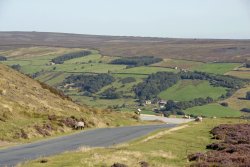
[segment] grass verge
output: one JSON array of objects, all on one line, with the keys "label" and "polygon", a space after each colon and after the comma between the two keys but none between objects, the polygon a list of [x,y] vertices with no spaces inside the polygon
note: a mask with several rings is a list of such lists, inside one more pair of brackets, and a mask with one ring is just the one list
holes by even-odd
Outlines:
[{"label": "grass verge", "polygon": [[[165,133],[162,135],[157,135],[163,132],[156,132],[146,137],[133,141],[128,144],[124,144],[119,146],[108,148],[86,148],[77,151],[71,152],[62,153],[62,154],[50,157],[40,158],[40,159],[28,162],[19,166],[28,167],[37,167],[46,166],[50,167],[63,166],[84,166],[107,167],[117,162],[129,165],[127,166],[139,167],[139,162],[146,161],[149,165],[153,167],[180,166],[186,166],[190,164],[187,160],[187,155],[193,153],[203,151],[201,152],[205,152],[205,146],[212,142],[211,136],[209,132],[212,128],[220,124],[225,123],[231,124],[232,123],[245,123],[245,120],[233,119],[205,119],[202,123],[198,123],[194,122],[188,124],[183,128],[178,129],[174,131],[165,130]],[[153,136],[158,136],[150,140],[144,140],[153,135]],[[41,163],[42,158],[47,160],[46,164]]]}]

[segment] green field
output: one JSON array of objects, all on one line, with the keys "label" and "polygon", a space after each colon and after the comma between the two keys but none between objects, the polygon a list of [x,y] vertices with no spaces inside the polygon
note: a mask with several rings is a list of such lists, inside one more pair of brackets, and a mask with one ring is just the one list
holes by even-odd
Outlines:
[{"label": "green field", "polygon": [[171,59],[164,59],[164,60],[158,63],[156,63],[150,66],[163,67],[174,68],[176,67],[180,69],[188,69],[190,70],[198,66],[200,66],[204,64],[205,63],[194,61],[185,60]]},{"label": "green field", "polygon": [[221,95],[226,93],[226,89],[222,87],[212,87],[208,81],[194,80],[181,80],[183,81],[179,81],[178,83],[164,91],[159,94],[159,96],[161,99],[178,101],[186,101],[191,100],[195,98],[203,97],[204,98],[209,97],[213,97],[211,98],[216,99],[221,96]]},{"label": "green field", "polygon": [[73,64],[88,63],[108,63],[113,60],[118,58],[116,57],[103,56],[99,54],[94,52],[93,54],[83,57],[79,58],[72,59],[65,62],[65,64]]},{"label": "green field", "polygon": [[190,108],[186,110],[185,111],[186,114],[192,114],[198,116],[202,116],[211,117],[215,116],[216,117],[239,117],[243,114],[239,111],[235,110],[228,107],[224,107],[218,104],[209,104],[207,105],[202,106],[198,106],[191,108]]},{"label": "green field", "polygon": [[220,74],[224,74],[234,69],[235,68],[240,66],[242,64],[236,63],[207,63],[203,64],[194,68],[193,69],[193,70],[205,72],[209,73]]},{"label": "green field", "polygon": [[[80,51],[85,49],[78,48],[74,49],[62,48],[38,47],[33,47],[27,48],[16,49],[4,52],[1,53],[9,59],[3,63],[7,65],[20,64],[22,73],[29,74],[39,73],[35,79],[39,80],[64,91],[64,93],[70,96],[79,103],[102,108],[121,106],[117,110],[124,111],[134,111],[138,106],[135,97],[134,88],[138,83],[143,82],[143,79],[147,78],[149,74],[155,73],[160,71],[177,73],[182,69],[196,70],[219,74],[223,74],[239,66],[237,63],[207,63],[185,60],[165,59],[161,62],[148,66],[143,66],[128,68],[124,65],[109,64],[109,62],[120,57],[103,56],[97,51],[91,50],[92,54],[87,56],[68,60],[61,64],[51,65],[50,61],[54,58],[63,54]],[[208,96],[214,99],[218,99],[221,95],[226,93],[226,89],[221,87],[214,87],[210,85],[208,81],[188,80],[181,80],[175,85],[166,90],[161,92],[158,96],[163,99],[169,100],[170,99],[177,101],[185,101],[200,97],[206,98]],[[65,78],[71,75],[79,75],[85,73],[89,74],[104,73],[108,73],[115,78],[114,82],[104,87],[100,90],[92,95],[92,97],[83,96],[83,94],[77,90],[70,90],[66,89],[61,86]],[[122,97],[110,100],[101,98],[101,93],[112,86],[118,92],[122,93]],[[120,81],[120,78],[132,77],[136,79],[136,82],[123,84]],[[155,105],[148,105],[142,112],[152,113],[152,109],[159,106]],[[176,70],[172,68],[177,67],[179,68]],[[244,72],[244,77],[247,72]]]}]

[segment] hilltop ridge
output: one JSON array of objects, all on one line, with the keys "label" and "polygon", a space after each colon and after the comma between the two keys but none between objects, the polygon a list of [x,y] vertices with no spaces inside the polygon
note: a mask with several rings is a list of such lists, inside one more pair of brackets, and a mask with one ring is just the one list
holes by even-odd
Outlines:
[{"label": "hilltop ridge", "polygon": [[92,35],[71,34],[61,33],[37,32],[0,32],[0,49],[5,49],[26,47],[35,46],[44,46],[74,48],[87,48],[99,50],[102,55],[117,56],[136,56],[147,55],[165,58],[170,58],[192,60],[206,62],[218,61],[223,62],[243,62],[250,57],[250,40],[238,40],[222,39],[218,40],[214,39],[189,39],[167,38],[139,37],[110,36]]}]

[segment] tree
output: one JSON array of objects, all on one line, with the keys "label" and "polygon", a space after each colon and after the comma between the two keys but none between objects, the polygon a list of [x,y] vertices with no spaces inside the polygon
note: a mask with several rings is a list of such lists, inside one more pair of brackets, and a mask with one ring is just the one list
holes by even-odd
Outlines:
[{"label": "tree", "polygon": [[65,79],[63,84],[71,84],[74,86],[72,87],[78,88],[81,92],[85,92],[94,93],[98,92],[101,88],[110,84],[114,81],[115,81],[115,78],[113,76],[106,74],[98,74],[94,75],[88,74],[82,74],[80,75],[72,75],[68,77]]},{"label": "tree", "polygon": [[245,112],[250,113],[250,108],[244,108],[240,110],[243,112]]},{"label": "tree", "polygon": [[173,110],[171,109],[173,108],[177,105],[176,104],[173,100],[170,100],[166,102],[168,103],[165,105],[166,112],[167,111]]},{"label": "tree", "polygon": [[219,104],[223,105],[221,106],[228,107],[228,103],[227,102],[223,102]]},{"label": "tree", "polygon": [[16,70],[16,71],[20,71],[21,70],[21,66],[19,64],[15,64],[10,67]]},{"label": "tree", "polygon": [[250,100],[250,92],[249,90],[246,94],[246,99],[249,100]]},{"label": "tree", "polygon": [[116,92],[116,88],[112,87],[107,89],[102,93],[100,94],[104,97],[102,98],[109,99],[117,99],[121,97],[121,94],[118,92]]},{"label": "tree", "polygon": [[179,75],[169,72],[156,72],[158,73],[151,74],[141,83],[140,83],[134,88],[134,92],[135,92],[137,98],[149,100],[154,98],[162,91],[168,88],[177,83],[180,79]]}]

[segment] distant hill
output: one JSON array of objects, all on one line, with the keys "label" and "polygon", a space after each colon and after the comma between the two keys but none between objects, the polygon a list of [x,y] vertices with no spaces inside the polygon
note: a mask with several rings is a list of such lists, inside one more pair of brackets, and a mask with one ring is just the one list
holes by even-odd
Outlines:
[{"label": "distant hill", "polygon": [[[8,67],[4,65],[0,64],[0,141],[18,141],[24,139],[49,136],[71,131],[75,121],[84,120],[88,128],[89,127],[104,127],[110,125],[119,125],[119,118],[123,123],[133,116],[109,111],[94,109],[78,105],[69,100],[54,89],[44,84],[38,82]],[[136,120],[131,118],[132,121],[136,122]]]},{"label": "distant hill", "polygon": [[87,48],[95,49],[99,50],[102,55],[119,56],[136,56],[140,55],[153,56],[164,58],[170,58],[192,60],[207,62],[215,61],[230,62],[243,62],[250,57],[250,40],[225,40],[203,39],[184,39],[162,38],[134,37],[112,36],[83,35],[77,34],[51,33],[43,32],[0,32],[0,49],[6,49],[19,47],[40,46],[46,46]]}]

